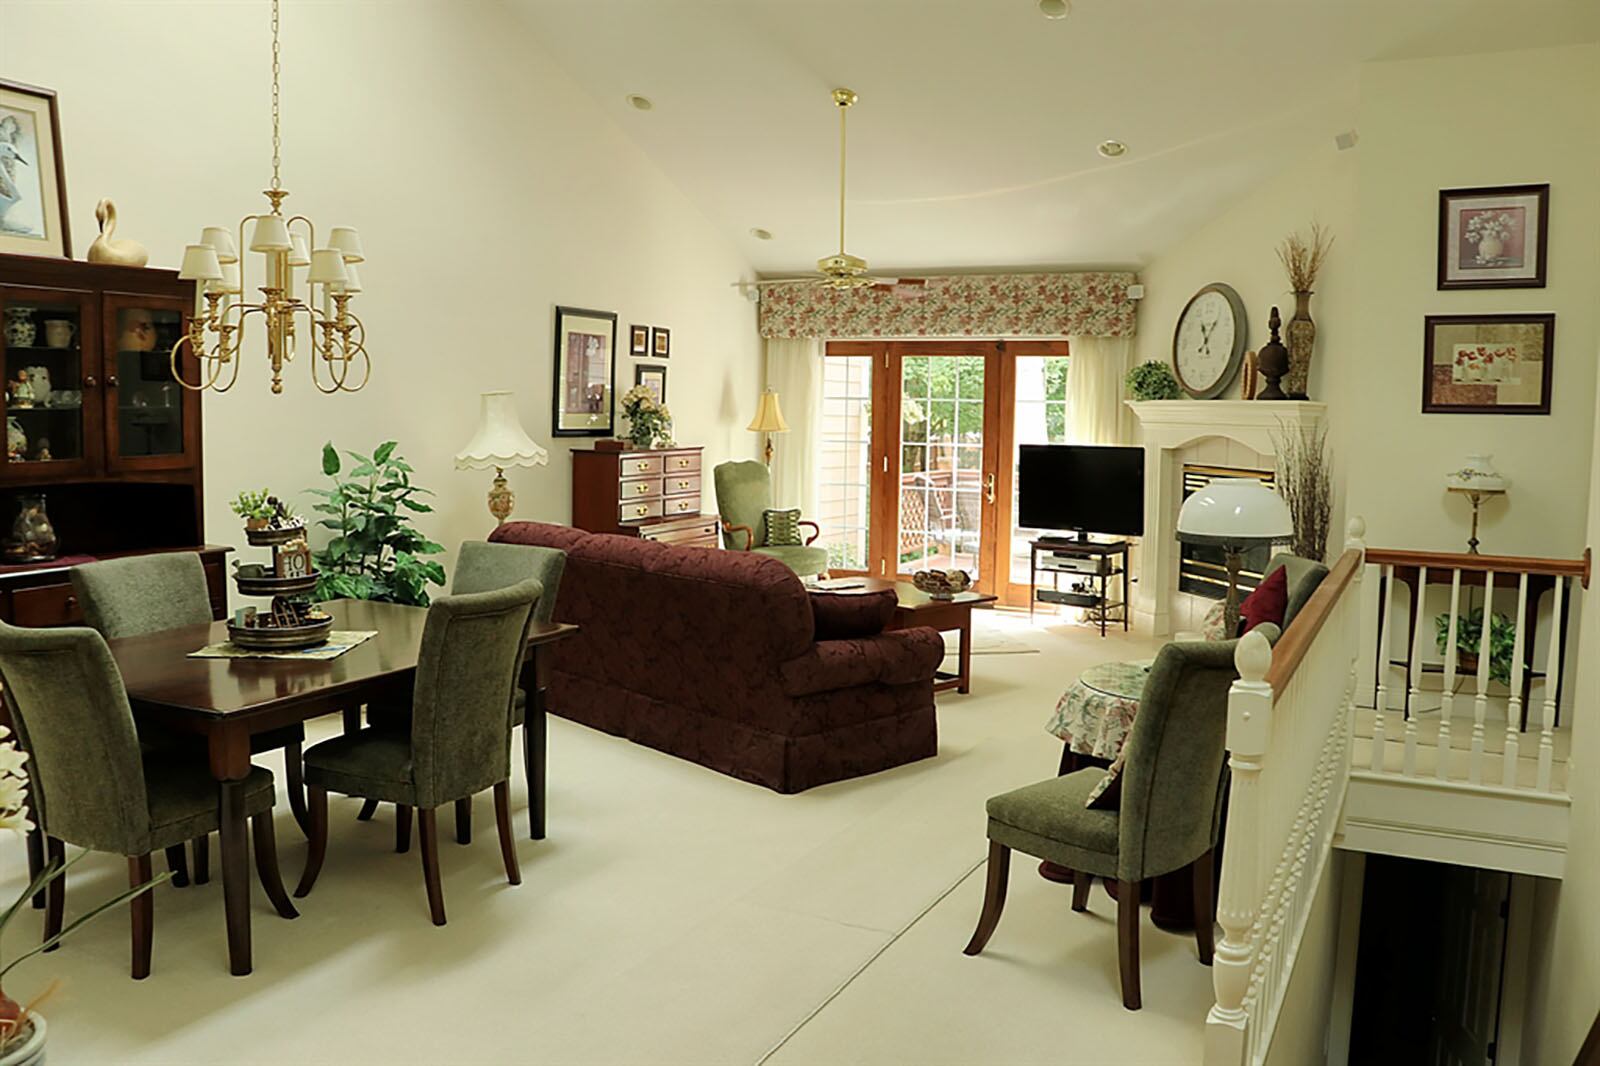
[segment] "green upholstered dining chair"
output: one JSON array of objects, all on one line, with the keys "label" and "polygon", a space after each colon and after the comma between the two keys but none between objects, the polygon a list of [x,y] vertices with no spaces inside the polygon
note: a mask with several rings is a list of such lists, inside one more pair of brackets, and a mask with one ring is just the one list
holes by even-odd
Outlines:
[{"label": "green upholstered dining chair", "polygon": [[996,928],[1004,902],[1012,848],[1071,869],[1074,873],[1073,910],[1085,911],[1094,877],[1117,881],[1119,964],[1124,1005],[1131,1010],[1140,1008],[1139,943],[1140,882],[1193,864],[1196,937],[1201,961],[1210,966],[1213,947],[1213,849],[1217,841],[1225,779],[1224,762],[1228,692],[1237,675],[1233,660],[1237,641],[1166,644],[1158,654],[1145,685],[1129,739],[1123,749],[1118,809],[1089,808],[1086,801],[1108,771],[1098,768],[1085,769],[990,798],[987,803],[989,848],[986,896],[979,923],[964,953],[980,954]]},{"label": "green upholstered dining chair", "polygon": [[372,726],[316,744],[304,754],[312,832],[306,868],[295,893],[302,897],[311,891],[324,861],[328,835],[328,792],[395,803],[407,816],[415,809],[427,895],[434,925],[446,924],[438,855],[436,809],[492,788],[502,856],[508,881],[515,886],[521,879],[510,826],[509,793],[511,709],[534,611],[541,594],[541,583],[530,579],[499,590],[441,597],[430,606],[418,656],[409,731]]},{"label": "green upholstered dining chair", "polygon": [[[505,588],[531,578],[540,582],[542,589],[532,620],[541,623],[551,622],[566,561],[566,553],[558,549],[519,544],[466,541],[460,546],[451,585],[451,595],[476,593]],[[530,784],[535,778],[534,760],[540,757],[542,737],[530,737],[525,722],[528,694],[518,686],[514,696],[513,725],[523,727],[522,746],[525,773]],[[410,709],[405,705],[368,705],[367,720],[370,725],[404,729],[409,727]],[[459,800],[455,809],[457,841],[463,845],[471,842],[472,798]],[[403,814],[396,819],[396,851],[408,851],[411,831]],[[529,804],[530,839],[541,839],[543,835],[533,804]],[[357,817],[368,821],[375,812],[379,801],[368,798]]]},{"label": "green upholstered dining chair", "polygon": [[714,486],[725,546],[733,550],[750,551],[776,558],[803,577],[828,572],[828,557],[826,549],[812,546],[821,532],[814,522],[802,521],[799,525],[810,526],[813,532],[804,545],[770,545],[765,511],[774,507],[770,470],[761,461],[747,460],[721,463],[714,468]]},{"label": "green upholstered dining chair", "polygon": [[[118,668],[99,632],[86,628],[23,629],[0,622],[0,679],[13,722],[29,758],[32,804],[53,861],[64,861],[64,843],[128,856],[131,887],[152,880],[151,853],[219,830],[218,793],[205,762],[178,748],[142,749]],[[244,783],[245,811],[251,818],[257,871],[270,900],[283,918],[297,917],[279,875],[272,818],[275,790],[272,772],[256,767]],[[143,978],[150,972],[153,934],[153,898],[148,892],[132,900],[132,977]],[[54,937],[62,929],[66,878],[58,875],[49,885],[44,938]]]}]

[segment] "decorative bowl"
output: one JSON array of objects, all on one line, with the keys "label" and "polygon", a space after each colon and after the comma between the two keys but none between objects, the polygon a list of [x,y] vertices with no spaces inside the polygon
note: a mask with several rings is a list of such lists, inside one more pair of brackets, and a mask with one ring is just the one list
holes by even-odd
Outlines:
[{"label": "decorative bowl", "polygon": [[965,571],[958,569],[949,570],[930,570],[919,572],[913,575],[913,585],[919,590],[935,599],[951,599],[970,588],[972,584],[971,576]]}]

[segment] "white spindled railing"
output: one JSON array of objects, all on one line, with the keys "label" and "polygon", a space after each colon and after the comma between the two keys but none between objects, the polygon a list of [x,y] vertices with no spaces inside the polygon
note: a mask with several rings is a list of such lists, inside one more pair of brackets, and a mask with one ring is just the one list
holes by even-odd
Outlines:
[{"label": "white spindled railing", "polygon": [[1228,746],[1231,783],[1218,911],[1223,936],[1215,951],[1213,974],[1216,1001],[1207,1018],[1205,1066],[1255,1066],[1263,1061],[1304,932],[1305,922],[1331,848],[1350,767],[1349,749],[1360,637],[1360,585],[1365,567],[1364,523],[1352,520],[1346,552],[1274,647],[1258,633],[1241,639],[1235,658],[1240,676],[1229,696]]}]

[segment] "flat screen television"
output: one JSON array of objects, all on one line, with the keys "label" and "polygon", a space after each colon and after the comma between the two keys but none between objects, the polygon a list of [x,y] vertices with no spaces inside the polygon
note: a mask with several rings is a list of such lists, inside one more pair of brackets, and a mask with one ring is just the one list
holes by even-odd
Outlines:
[{"label": "flat screen television", "polygon": [[1020,444],[1019,449],[1017,526],[1029,529],[1139,537],[1143,532],[1144,506],[1144,448],[1138,447]]}]

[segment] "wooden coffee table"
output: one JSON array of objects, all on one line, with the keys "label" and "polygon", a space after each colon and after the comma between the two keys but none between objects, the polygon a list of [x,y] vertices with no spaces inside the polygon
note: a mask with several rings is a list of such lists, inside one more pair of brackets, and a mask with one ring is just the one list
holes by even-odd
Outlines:
[{"label": "wooden coffee table", "polygon": [[885,631],[920,627],[959,632],[958,669],[954,674],[942,671],[935,673],[934,692],[954,690],[963,695],[970,691],[971,626],[972,610],[975,606],[995,603],[998,597],[992,594],[976,592],[959,593],[951,600],[935,599],[908,583],[868,577],[850,577],[816,583],[814,590],[844,594],[855,593],[864,594],[890,589],[896,593],[898,601],[895,614]]}]

